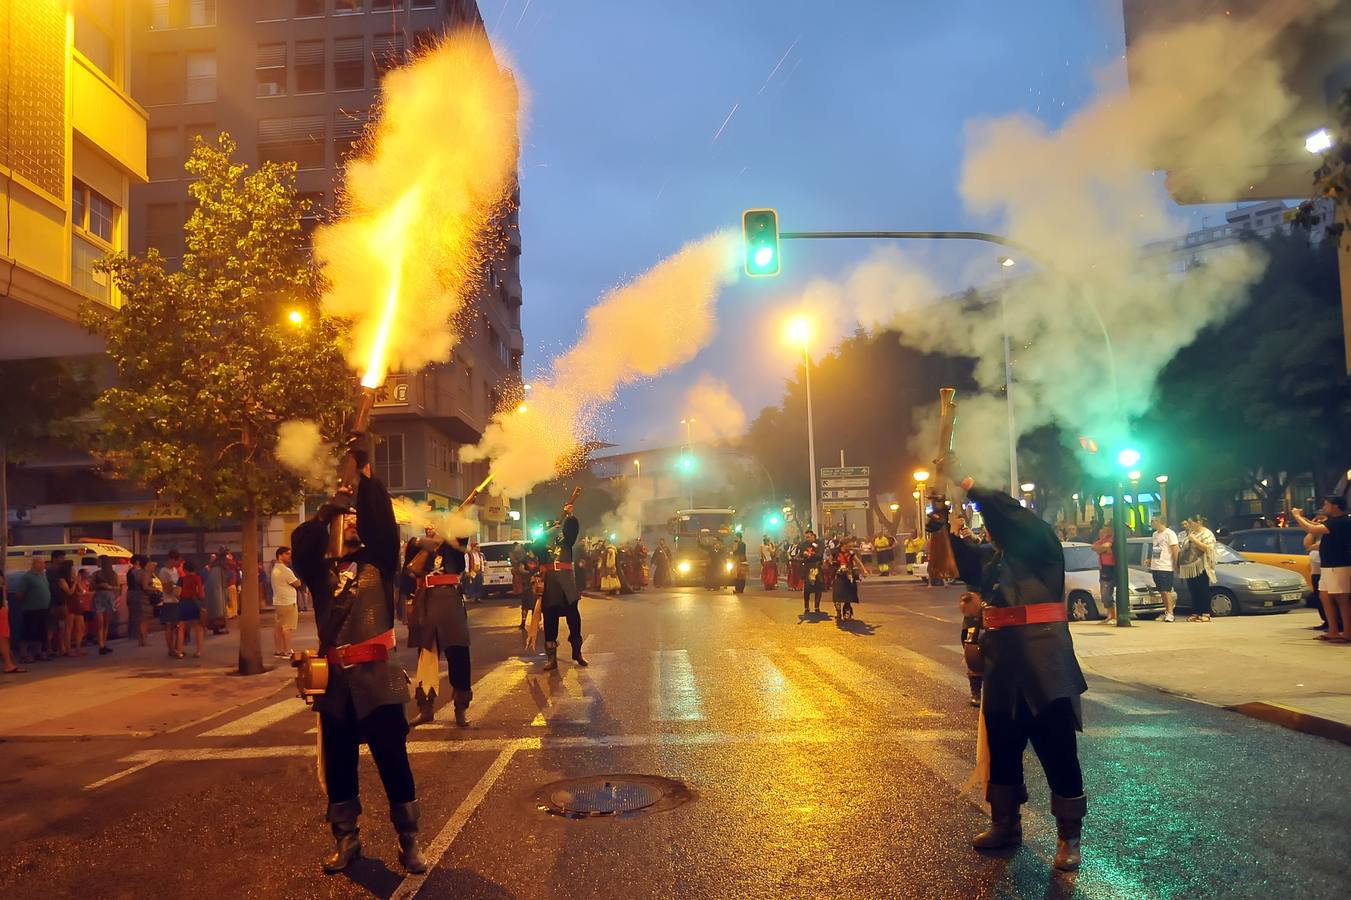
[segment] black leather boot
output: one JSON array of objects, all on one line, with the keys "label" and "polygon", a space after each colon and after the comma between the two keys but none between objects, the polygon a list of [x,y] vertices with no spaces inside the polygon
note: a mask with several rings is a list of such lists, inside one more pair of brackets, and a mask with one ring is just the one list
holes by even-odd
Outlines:
[{"label": "black leather boot", "polygon": [[452,697],[455,719],[457,726],[463,728],[469,725],[466,714],[467,709],[473,698],[472,690],[455,688],[452,692]]},{"label": "black leather boot", "polygon": [[1058,871],[1076,871],[1080,865],[1080,844],[1082,821],[1086,813],[1086,796],[1067,798],[1052,794],[1051,807],[1057,822],[1058,842],[1053,864]]},{"label": "black leather boot", "polygon": [[336,842],[335,851],[324,859],[322,865],[325,873],[332,874],[343,871],[352,861],[361,858],[361,848],[358,823],[361,807],[359,799],[355,798],[348,801],[329,805],[326,817]]},{"label": "black leather boot", "polygon": [[546,641],[545,647],[547,660],[542,671],[552,671],[558,669],[557,654],[558,643],[555,641]]},{"label": "black leather boot", "polygon": [[991,827],[972,838],[972,847],[978,849],[995,849],[1020,845],[1022,838],[1020,807],[1027,799],[1026,789],[1024,785],[1009,786],[989,784],[987,788],[987,799],[991,807]]},{"label": "black leather boot", "polygon": [[586,667],[590,664],[583,658],[581,650],[581,640],[569,640],[572,645],[572,660],[578,665],[582,667]]},{"label": "black leather boot", "polygon": [[400,850],[399,861],[410,874],[423,874],[427,867],[417,841],[419,814],[419,806],[416,800],[407,803],[391,804],[390,816],[397,832]]},{"label": "black leather boot", "polygon": [[430,696],[417,698],[418,714],[408,721],[410,728],[425,724],[428,724],[434,721],[434,715],[435,693]]}]

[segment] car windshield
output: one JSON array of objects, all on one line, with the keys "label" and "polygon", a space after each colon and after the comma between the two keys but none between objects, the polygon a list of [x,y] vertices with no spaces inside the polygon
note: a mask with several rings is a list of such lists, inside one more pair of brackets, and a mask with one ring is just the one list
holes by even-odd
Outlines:
[{"label": "car windshield", "polygon": [[480,549],[484,557],[485,561],[503,561],[508,560],[512,544],[504,544],[484,545],[480,545]]},{"label": "car windshield", "polygon": [[1089,547],[1063,547],[1065,565],[1066,571],[1080,571],[1097,570],[1099,566],[1098,554]]},{"label": "car windshield", "polygon": [[1248,560],[1227,546],[1222,544],[1216,544],[1216,555],[1217,563],[1222,564],[1232,564],[1249,562]]},{"label": "car windshield", "polygon": [[727,533],[730,529],[732,515],[721,513],[696,513],[687,515],[682,515],[677,523],[678,531],[683,534],[697,534],[706,531],[712,534]]}]

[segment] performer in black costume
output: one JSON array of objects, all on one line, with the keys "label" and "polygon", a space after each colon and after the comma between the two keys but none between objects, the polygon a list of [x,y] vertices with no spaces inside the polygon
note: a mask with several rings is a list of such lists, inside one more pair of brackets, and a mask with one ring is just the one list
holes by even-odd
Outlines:
[{"label": "performer in black costume", "polygon": [[813,593],[815,600],[815,612],[819,614],[823,589],[824,579],[823,567],[824,559],[822,546],[817,539],[814,531],[808,530],[804,536],[805,540],[798,545],[798,554],[803,570],[803,585],[804,615],[812,612],[810,604]]},{"label": "performer in black costume", "polygon": [[573,505],[569,502],[563,509],[563,517],[540,538],[539,556],[546,561],[543,565],[545,582],[541,603],[544,622],[547,661],[543,669],[549,672],[558,668],[557,653],[560,618],[567,618],[573,661],[583,667],[588,665],[581,652],[583,640],[579,605],[580,595],[573,571],[573,550],[581,529],[578,520],[572,515]]},{"label": "performer in black costume", "polygon": [[969,477],[962,485],[982,512],[994,553],[982,562],[979,549],[960,539],[950,541],[962,579],[979,591],[984,607],[980,645],[984,662],[982,715],[988,740],[990,769],[987,798],[991,806],[992,826],[973,839],[973,847],[984,849],[1011,846],[1022,842],[1020,807],[1027,799],[1023,773],[1023,754],[1030,739],[1052,791],[1051,807],[1057,821],[1059,839],[1053,865],[1060,870],[1079,868],[1081,826],[1086,810],[1082,772],[1077,754],[1076,731],[1083,729],[1080,696],[1088,688],[1076,659],[1066,618],[1063,551],[1054,529],[1008,495],[976,487]]},{"label": "performer in black costume", "polygon": [[420,712],[409,724],[414,727],[433,721],[439,674],[439,653],[443,651],[447,661],[456,725],[467,728],[466,710],[472,700],[469,626],[460,581],[466,570],[467,537],[449,541],[430,536],[417,544],[405,567],[418,566],[417,552],[426,552],[430,558],[430,570],[424,573],[411,572],[417,581],[410,624],[410,644],[419,650],[429,652],[433,658],[424,663],[420,658],[415,696]]},{"label": "performer in black costume", "polygon": [[347,511],[352,498],[346,492],[320,507],[315,517],[295,528],[291,538],[296,573],[314,597],[321,652],[329,661],[327,691],[314,702],[319,716],[325,787],[329,803],[326,817],[336,841],[335,851],[322,862],[325,872],[336,873],[361,856],[358,820],[361,810],[358,781],[359,747],[366,743],[377,766],[390,806],[390,817],[398,834],[401,864],[410,872],[421,873],[427,868],[417,842],[419,808],[406,746],[408,728],[403,705],[409,701],[408,677],[394,659],[394,588],[399,572],[400,539],[390,497],[383,485],[371,477],[365,450],[351,450],[359,473],[355,494],[355,516],[345,519],[341,558],[327,558],[330,522]]}]

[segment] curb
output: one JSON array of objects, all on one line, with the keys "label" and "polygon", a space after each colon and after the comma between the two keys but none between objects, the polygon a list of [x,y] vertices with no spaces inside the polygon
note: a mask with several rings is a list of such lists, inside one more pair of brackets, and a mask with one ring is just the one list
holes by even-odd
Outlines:
[{"label": "curb", "polygon": [[1267,702],[1257,701],[1222,707],[1225,709],[1288,729],[1338,742],[1351,746],[1351,724],[1317,716],[1295,708]]}]

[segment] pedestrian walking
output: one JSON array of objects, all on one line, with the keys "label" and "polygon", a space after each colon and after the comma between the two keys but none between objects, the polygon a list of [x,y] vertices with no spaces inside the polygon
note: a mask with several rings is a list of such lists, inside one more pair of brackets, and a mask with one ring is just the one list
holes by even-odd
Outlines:
[{"label": "pedestrian walking", "polygon": [[761,578],[763,589],[767,591],[775,590],[778,582],[777,555],[776,549],[770,537],[767,535],[763,538],[760,550]]},{"label": "pedestrian walking", "polygon": [[21,578],[16,590],[17,601],[23,612],[23,628],[20,658],[20,663],[31,663],[35,661],[46,661],[51,658],[47,651],[48,630],[47,624],[52,601],[51,581],[47,577],[47,560],[35,555],[31,560],[29,569]]},{"label": "pedestrian walking", "polygon": [[544,591],[541,600],[546,641],[546,663],[543,670],[550,671],[558,669],[557,653],[560,617],[566,619],[569,629],[569,641],[572,647],[572,659],[578,665],[584,667],[588,665],[581,652],[583,640],[579,603],[580,595],[573,575],[573,549],[580,531],[580,525],[573,513],[573,502],[569,501],[564,507],[562,517],[550,527],[540,539],[541,559],[547,560],[542,566],[545,573]]},{"label": "pedestrian walking", "polygon": [[1104,525],[1091,547],[1097,553],[1099,560],[1100,607],[1105,614],[1104,624],[1113,625],[1117,624],[1116,585],[1117,587],[1116,562],[1114,547],[1114,531],[1110,525]]},{"label": "pedestrian walking", "polygon": [[619,579],[618,564],[618,549],[612,544],[607,544],[604,548],[600,566],[600,590],[611,595],[618,595],[621,587]]},{"label": "pedestrian walking", "polygon": [[813,613],[811,602],[814,597],[814,612],[819,614],[823,585],[823,571],[824,558],[822,548],[814,531],[808,529],[797,549],[802,568],[802,586],[804,605],[803,616]]},{"label": "pedestrian walking", "polygon": [[136,635],[139,646],[146,646],[150,614],[146,584],[148,576],[146,569],[147,558],[139,554],[133,554],[125,574],[126,586],[126,597],[128,616],[128,633]]},{"label": "pedestrian walking", "polygon": [[1188,618],[1188,622],[1210,622],[1212,618],[1210,586],[1215,582],[1216,540],[1214,535],[1206,525],[1206,520],[1201,515],[1195,515],[1183,521],[1185,539],[1181,546],[1178,573],[1188,584],[1192,613]]},{"label": "pedestrian walking", "polygon": [[177,631],[176,638],[180,659],[190,631],[195,641],[193,657],[199,658],[204,647],[205,629],[205,600],[204,585],[195,562],[188,560],[183,562],[183,571],[179,585],[179,601]]},{"label": "pedestrian walking", "polygon": [[1162,516],[1156,515],[1151,518],[1150,523],[1154,532],[1150,562],[1150,569],[1153,580],[1163,599],[1165,606],[1164,622],[1173,622],[1176,602],[1175,583],[1179,566],[1180,553],[1180,544],[1177,534],[1168,526]]},{"label": "pedestrian walking", "polygon": [[1327,620],[1328,631],[1316,637],[1334,643],[1351,643],[1351,519],[1347,515],[1347,499],[1338,495],[1325,497],[1323,509],[1326,519],[1320,523],[1305,518],[1301,509],[1292,510],[1296,524],[1308,533],[1320,536],[1319,546],[1320,568],[1319,594]]},{"label": "pedestrian walking", "polygon": [[293,652],[291,638],[298,625],[298,599],[297,589],[302,584],[291,568],[292,552],[288,546],[277,547],[269,579],[272,593],[275,620],[274,629],[274,656],[281,658],[290,658]]},{"label": "pedestrian walking", "polygon": [[859,603],[859,582],[868,572],[857,551],[856,541],[846,538],[836,549],[834,562],[835,576],[832,587],[832,596],[837,621],[853,618],[853,604]]},{"label": "pedestrian walking", "polygon": [[179,636],[179,566],[182,560],[177,550],[170,550],[163,565],[157,573],[160,584],[160,602],[157,614],[165,635],[167,654],[173,658],[183,658],[182,645]]},{"label": "pedestrian walking", "polygon": [[980,648],[980,640],[984,629],[982,620],[983,610],[979,594],[967,591],[959,599],[959,609],[963,617],[960,640],[967,671],[970,693],[970,706],[979,707],[981,703],[984,663]]},{"label": "pedestrian walking", "polygon": [[660,589],[670,587],[671,558],[670,549],[666,542],[665,538],[660,538],[652,557],[652,565],[654,586]]},{"label": "pedestrian walking", "polygon": [[[394,590],[400,567],[400,537],[390,497],[384,485],[370,474],[368,451],[356,448],[349,450],[358,474],[354,497],[344,491],[334,501],[321,505],[315,516],[292,532],[295,571],[314,596],[321,655],[328,660],[328,680],[325,692],[316,699],[327,813],[336,848],[322,861],[325,873],[338,873],[361,856],[358,765],[362,743],[368,747],[388,799],[391,820],[398,835],[400,862],[409,873],[421,873],[427,869],[417,841],[420,811],[407,751],[408,726],[404,706],[410,699],[408,676],[395,660]],[[331,524],[343,527],[342,555],[335,559],[326,557]],[[345,513],[354,502],[355,516]]]},{"label": "pedestrian walking", "polygon": [[1053,528],[1003,492],[980,488],[968,477],[961,485],[982,513],[994,553],[982,562],[980,550],[957,540],[951,543],[964,582],[979,591],[983,605],[981,647],[984,664],[982,719],[988,754],[978,753],[978,759],[989,759],[986,797],[991,807],[991,826],[971,840],[977,850],[1014,846],[1022,842],[1020,806],[1027,801],[1022,758],[1030,740],[1051,788],[1051,808],[1057,822],[1058,839],[1053,867],[1067,871],[1079,868],[1081,829],[1087,806],[1075,732],[1083,729],[1080,696],[1088,689],[1074,654],[1064,602],[1064,554]]},{"label": "pedestrian walking", "polygon": [[103,554],[97,558],[99,567],[94,575],[93,586],[93,605],[98,651],[101,656],[111,653],[112,649],[107,646],[109,626],[116,613],[116,603],[118,588],[118,579],[110,558]]}]

